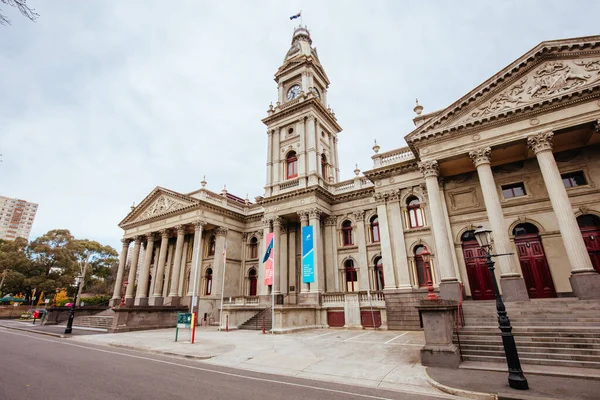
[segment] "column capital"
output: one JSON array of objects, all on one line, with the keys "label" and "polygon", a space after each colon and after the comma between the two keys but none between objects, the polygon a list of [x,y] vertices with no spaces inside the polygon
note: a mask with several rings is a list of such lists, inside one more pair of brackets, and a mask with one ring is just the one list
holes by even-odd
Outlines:
[{"label": "column capital", "polygon": [[262,239],[264,234],[265,233],[261,230],[257,230],[259,231],[255,231],[254,234],[256,236],[260,239]]},{"label": "column capital", "polygon": [[541,152],[546,151],[552,151],[553,145],[553,139],[554,133],[551,131],[544,131],[527,137],[527,145],[536,155]]},{"label": "column capital", "polygon": [[491,147],[487,146],[488,147],[482,147],[469,152],[469,156],[475,167],[485,164],[491,164]]},{"label": "column capital", "polygon": [[418,167],[421,172],[425,178],[430,177],[435,177],[439,176],[439,166],[437,161],[434,160],[430,161],[419,162]]},{"label": "column capital", "polygon": [[308,212],[306,211],[301,211],[297,212],[298,217],[299,215],[300,221],[307,221],[309,218]]},{"label": "column capital", "polygon": [[187,228],[187,226],[182,224],[176,226],[177,234],[180,235],[185,235]]},{"label": "column capital", "polygon": [[309,210],[308,213],[309,219],[318,219],[322,213],[321,211],[315,208],[316,209]]},{"label": "column capital", "polygon": [[194,230],[197,232],[202,230],[207,223],[207,222],[202,220],[198,220],[193,223],[194,226]]},{"label": "column capital", "polygon": [[280,227],[280,229],[283,225],[283,219],[280,217],[276,217],[272,220],[274,228],[275,227]]},{"label": "column capital", "polygon": [[266,217],[261,220],[262,224],[266,226],[270,226],[273,220],[270,218],[266,218]]},{"label": "column capital", "polygon": [[228,229],[223,227],[217,227],[215,230],[215,234],[218,236],[225,236],[227,235]]},{"label": "column capital", "polygon": [[325,220],[325,225],[328,226],[335,226],[337,223],[337,217],[335,216],[328,216]]},{"label": "column capital", "polygon": [[145,235],[146,239],[148,242],[153,241],[154,241],[156,237],[155,232],[151,232]]},{"label": "column capital", "polygon": [[128,247],[132,241],[132,239],[130,238],[122,238],[121,241],[124,247]]},{"label": "column capital", "polygon": [[140,235],[138,235],[133,237],[135,244],[138,245],[140,244],[142,240],[142,236]]},{"label": "column capital", "polygon": [[593,124],[593,128],[596,133],[600,134],[600,119],[597,119]]},{"label": "column capital", "polygon": [[166,229],[161,229],[159,232],[161,236],[161,238],[169,238],[170,233],[169,229],[165,228]]},{"label": "column capital", "polygon": [[353,215],[357,222],[361,222],[364,221],[365,211],[362,210],[358,210],[353,212]]}]

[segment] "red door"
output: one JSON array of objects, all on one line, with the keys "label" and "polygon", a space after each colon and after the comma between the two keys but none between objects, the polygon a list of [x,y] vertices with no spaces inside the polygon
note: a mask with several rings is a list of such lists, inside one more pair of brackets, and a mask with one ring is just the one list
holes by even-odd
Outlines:
[{"label": "red door", "polygon": [[600,273],[600,229],[596,227],[581,227],[581,232],[588,252],[593,266],[596,270],[596,271]]},{"label": "red door", "polygon": [[540,238],[537,234],[526,234],[515,237],[515,243],[524,279],[528,292],[530,298],[550,298],[557,297],[543,247]]},{"label": "red door", "polygon": [[495,298],[491,275],[487,266],[485,258],[474,258],[476,257],[485,256],[485,252],[481,248],[475,240],[463,242],[463,253],[466,265],[468,279],[471,291],[472,300],[490,300]]},{"label": "red door", "polygon": [[255,276],[251,276],[250,279],[250,288],[249,295],[252,296],[256,296],[257,294],[257,277]]}]

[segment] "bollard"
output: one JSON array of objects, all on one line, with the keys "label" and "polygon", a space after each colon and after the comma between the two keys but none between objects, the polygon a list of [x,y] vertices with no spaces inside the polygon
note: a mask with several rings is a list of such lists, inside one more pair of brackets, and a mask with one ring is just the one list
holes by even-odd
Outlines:
[{"label": "bollard", "polygon": [[228,332],[228,315],[226,315],[226,327],[225,331]]},{"label": "bollard", "polygon": [[262,332],[263,334],[267,333],[265,331],[265,317],[263,314],[262,321]]}]

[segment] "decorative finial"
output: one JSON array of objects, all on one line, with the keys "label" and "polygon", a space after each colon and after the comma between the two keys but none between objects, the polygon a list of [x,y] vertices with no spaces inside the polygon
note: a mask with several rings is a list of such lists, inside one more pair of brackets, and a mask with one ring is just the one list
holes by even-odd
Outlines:
[{"label": "decorative finial", "polygon": [[224,184],[222,191],[222,196],[226,196],[227,194],[226,184],[225,186]]},{"label": "decorative finial", "polygon": [[359,169],[357,164],[355,164],[355,167],[354,172],[356,176],[358,176],[360,172],[360,169]]},{"label": "decorative finial", "polygon": [[206,188],[205,187],[207,183],[205,179],[205,174],[203,177],[203,181],[202,179],[201,184],[202,188]]},{"label": "decorative finial", "polygon": [[245,202],[246,206],[247,205],[249,204],[248,193],[246,193]]},{"label": "decorative finial", "polygon": [[134,210],[136,206],[135,205],[135,201],[134,203],[133,201],[132,206],[130,206],[131,210],[133,211]]},{"label": "decorative finial", "polygon": [[420,105],[418,101],[418,99],[416,99],[416,105],[413,110],[418,116],[420,116],[423,110],[423,106]]},{"label": "decorative finial", "polygon": [[379,152],[380,148],[380,147],[377,143],[376,138],[374,141],[374,146],[372,147],[373,151],[377,154]]}]

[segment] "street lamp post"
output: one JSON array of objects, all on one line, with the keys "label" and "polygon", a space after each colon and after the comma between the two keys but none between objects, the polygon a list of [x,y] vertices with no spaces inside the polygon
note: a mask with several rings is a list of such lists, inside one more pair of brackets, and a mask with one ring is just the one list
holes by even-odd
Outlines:
[{"label": "street lamp post", "polygon": [[489,269],[495,296],[499,327],[502,333],[501,335],[509,372],[508,380],[510,388],[521,390],[525,390],[529,389],[527,380],[522,371],[518,354],[509,318],[507,314],[505,306],[499,292],[497,281],[494,272],[494,264],[492,257],[502,256],[511,254],[492,254],[491,237],[491,231],[479,226],[474,233],[476,239],[480,247],[485,251],[486,264]]},{"label": "street lamp post", "polygon": [[73,302],[72,303],[71,308],[69,312],[69,316],[66,328],[64,333],[67,334],[71,334],[72,332],[72,328],[74,317],[77,298],[78,293],[82,278],[79,274],[76,278],[76,289]]},{"label": "street lamp post", "polygon": [[431,253],[426,249],[420,254],[424,263],[425,271],[426,275],[426,282],[428,293],[426,300],[439,300],[439,298],[434,292],[430,263],[430,259]]}]

